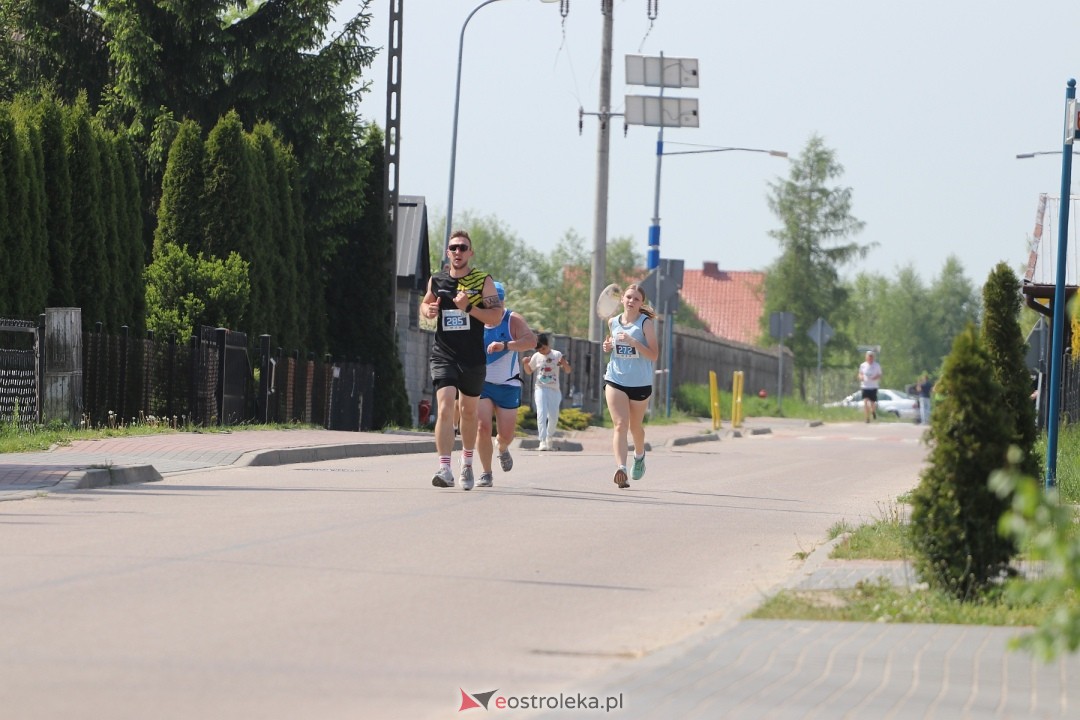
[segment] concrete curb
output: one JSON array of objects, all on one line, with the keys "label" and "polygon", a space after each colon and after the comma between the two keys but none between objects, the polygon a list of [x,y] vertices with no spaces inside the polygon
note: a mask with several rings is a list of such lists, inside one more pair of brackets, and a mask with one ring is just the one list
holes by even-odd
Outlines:
[{"label": "concrete curb", "polygon": [[765,428],[761,427],[749,428],[744,427],[742,428],[736,428],[725,431],[724,437],[729,438],[740,438],[746,436],[753,436],[771,434],[772,432],[771,428]]},{"label": "concrete curb", "polygon": [[250,451],[243,454],[230,466],[234,467],[255,466],[274,466],[351,458],[408,454],[433,453],[437,451],[434,440],[429,441],[413,441],[389,443],[369,443],[303,447]]},{"label": "concrete curb", "polygon": [[54,488],[58,490],[69,490],[98,488],[161,481],[164,477],[151,465],[139,465],[135,466],[113,466],[102,468],[91,468],[69,472]]},{"label": "concrete curb", "polygon": [[788,589],[793,589],[798,587],[808,578],[821,568],[829,558],[834,548],[846,541],[851,533],[843,533],[833,539],[813,548],[800,567],[781,587]]},{"label": "concrete curb", "polygon": [[[580,443],[575,441],[562,438],[553,438],[550,442],[553,451],[584,451],[584,446]],[[510,447],[516,447],[522,450],[539,450],[539,440],[533,437],[517,438]]]},{"label": "concrete curb", "polygon": [[699,435],[672,438],[667,441],[668,446],[676,447],[710,441],[719,441],[721,437],[716,433],[707,433]]}]

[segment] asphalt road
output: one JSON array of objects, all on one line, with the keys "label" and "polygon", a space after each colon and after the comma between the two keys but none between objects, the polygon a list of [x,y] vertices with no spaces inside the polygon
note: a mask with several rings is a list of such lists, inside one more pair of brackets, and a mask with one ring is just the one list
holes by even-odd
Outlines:
[{"label": "asphalt road", "polygon": [[462,692],[517,694],[589,691],[590,680],[701,632],[731,624],[798,568],[795,556],[824,541],[830,526],[880,517],[894,497],[914,487],[925,452],[918,425],[860,424],[777,428],[771,434],[653,450],[645,479],[622,491],[611,482],[612,459],[600,449],[571,453],[517,452],[512,473],[497,473],[495,488],[466,491],[431,487],[432,455],[363,458],[274,468],[252,467],[166,475],[163,482],[49,495],[0,505],[0,705],[6,718],[444,718],[458,715]]}]

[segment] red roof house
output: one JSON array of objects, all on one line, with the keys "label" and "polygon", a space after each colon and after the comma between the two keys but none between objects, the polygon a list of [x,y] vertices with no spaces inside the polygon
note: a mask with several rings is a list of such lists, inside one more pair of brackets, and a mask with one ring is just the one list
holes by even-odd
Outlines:
[{"label": "red roof house", "polygon": [[684,270],[682,288],[680,292],[681,300],[693,310],[715,336],[747,344],[754,345],[761,334],[760,319],[764,312],[764,289],[765,273],[756,271],[720,271],[716,262],[705,262],[703,270]]}]

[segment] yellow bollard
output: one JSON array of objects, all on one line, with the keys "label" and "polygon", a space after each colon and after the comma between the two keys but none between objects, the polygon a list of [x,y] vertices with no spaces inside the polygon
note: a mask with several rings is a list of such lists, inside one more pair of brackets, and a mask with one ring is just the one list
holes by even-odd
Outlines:
[{"label": "yellow bollard", "polygon": [[732,392],[732,417],[731,422],[733,428],[737,427],[741,427],[743,418],[743,407],[742,400],[744,384],[744,375],[743,371],[734,371],[733,375]]},{"label": "yellow bollard", "polygon": [[721,411],[719,390],[718,389],[717,376],[715,371],[709,371],[710,406],[713,430],[718,430],[721,426]]}]

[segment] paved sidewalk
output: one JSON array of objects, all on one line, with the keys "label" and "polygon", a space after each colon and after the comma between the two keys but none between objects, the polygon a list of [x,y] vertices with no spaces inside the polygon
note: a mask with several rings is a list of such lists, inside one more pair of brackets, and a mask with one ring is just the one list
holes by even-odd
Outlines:
[{"label": "paved sidewalk", "polygon": [[174,473],[228,466],[277,465],[352,457],[434,452],[434,441],[430,435],[416,434],[364,433],[300,429],[294,430],[243,430],[228,432],[188,432],[77,441],[42,452],[0,454],[0,500],[18,499],[57,489],[75,489],[161,480],[162,473]]},{"label": "paved sidewalk", "polygon": [[[292,464],[344,458],[436,452],[432,433],[410,432],[349,432],[312,429],[291,430],[239,430],[220,432],[186,432],[77,441],[42,452],[0,454],[0,500],[20,499],[55,490],[88,488],[161,480],[162,474],[200,470],[214,467]],[[649,426],[647,434],[648,445],[683,444],[720,439],[707,422]],[[611,430],[591,427],[586,431],[562,433],[555,443],[555,451],[611,451]],[[539,445],[535,437],[516,438],[514,446],[533,450]]]},{"label": "paved sidewalk", "polygon": [[[593,693],[602,697],[623,695],[625,708],[616,715],[621,719],[681,718],[690,719],[885,718],[909,719],[938,718],[1080,718],[1080,657],[1072,654],[1046,665],[1024,651],[1007,649],[1010,640],[1024,633],[1023,629],[987,626],[760,620],[733,620],[594,680]],[[800,569],[774,591],[782,589],[823,590],[855,587],[858,582],[885,579],[902,588],[918,582],[906,562],[832,560],[827,556],[838,540],[817,547]],[[741,609],[734,617],[745,617],[753,606]]]}]

